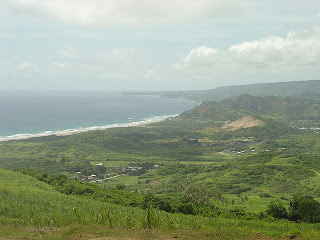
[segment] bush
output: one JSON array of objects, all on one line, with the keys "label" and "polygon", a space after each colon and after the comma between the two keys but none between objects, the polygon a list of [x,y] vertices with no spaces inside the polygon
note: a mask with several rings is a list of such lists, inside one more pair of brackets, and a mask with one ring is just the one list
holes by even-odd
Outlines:
[{"label": "bush", "polygon": [[311,223],[316,223],[320,222],[320,203],[315,200],[311,197],[303,196],[295,196],[291,202],[290,201],[290,206],[288,210],[280,203],[273,201],[270,203],[266,212],[267,215],[280,219],[283,218],[293,221]]},{"label": "bush", "polygon": [[301,196],[297,197],[296,195],[290,203],[289,215],[289,219],[295,221],[300,221],[310,223],[315,223],[320,222],[320,203],[315,200],[311,197]]},{"label": "bush", "polygon": [[153,208],[154,208],[168,212],[172,212],[172,208],[170,204],[167,200],[159,198],[159,197],[152,195],[154,194],[148,193],[149,194],[145,195],[142,203],[142,207],[145,209],[147,209],[149,205]]},{"label": "bush", "polygon": [[273,217],[281,219],[282,218],[288,218],[288,213],[286,208],[280,203],[274,202],[276,201],[271,201],[266,212],[269,215]]},{"label": "bush", "polygon": [[264,193],[260,193],[259,196],[262,198],[272,198],[273,196],[267,193],[263,192]]},{"label": "bush", "polygon": [[121,185],[119,183],[116,187],[117,190],[124,190],[125,189],[125,185]]}]

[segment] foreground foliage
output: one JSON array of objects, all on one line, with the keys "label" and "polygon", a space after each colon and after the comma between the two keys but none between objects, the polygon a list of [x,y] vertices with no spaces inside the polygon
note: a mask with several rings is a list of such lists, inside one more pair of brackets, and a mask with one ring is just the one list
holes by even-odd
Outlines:
[{"label": "foreground foliage", "polygon": [[286,209],[286,207],[279,203],[273,202],[270,203],[266,212],[270,215],[276,218],[283,219],[287,219],[292,221],[312,223],[316,223],[320,222],[320,203],[312,198],[313,197],[299,196],[295,196],[291,201],[288,209]]},{"label": "foreground foliage", "polygon": [[[157,229],[164,233],[166,232],[177,233],[183,231],[188,231],[192,234],[197,234],[204,236],[199,239],[254,239],[254,234],[260,232],[265,235],[277,237],[282,237],[289,234],[297,234],[307,239],[312,239],[320,233],[318,224],[305,224],[291,223],[287,221],[270,221],[254,219],[250,220],[242,219],[211,218],[198,216],[190,216],[182,214],[172,214],[152,209],[146,210],[130,207],[123,207],[111,204],[66,195],[59,193],[53,188],[44,183],[22,174],[6,170],[0,170],[0,188],[1,200],[0,209],[1,215],[0,222],[2,226],[6,225],[15,224],[22,226],[48,226],[57,227],[83,225],[101,227],[106,226],[120,228],[137,228],[135,229],[152,228]],[[7,230],[6,235],[18,234],[19,229],[15,227],[16,230]],[[0,232],[5,228],[1,227]]]}]

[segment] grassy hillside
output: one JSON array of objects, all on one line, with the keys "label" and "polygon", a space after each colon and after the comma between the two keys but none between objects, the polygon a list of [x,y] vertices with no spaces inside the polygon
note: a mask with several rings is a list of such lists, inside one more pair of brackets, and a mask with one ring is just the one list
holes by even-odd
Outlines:
[{"label": "grassy hillside", "polygon": [[259,116],[270,116],[282,119],[312,119],[320,117],[320,103],[318,100],[287,97],[268,96],[260,97],[244,94],[237,97],[231,98],[220,102],[214,101],[207,101],[189,111],[184,112],[180,116],[182,117],[217,120],[235,120],[246,115],[251,114]]},{"label": "grassy hillside", "polygon": [[[7,170],[0,170],[0,191],[1,195],[0,202],[1,220],[0,233],[2,237],[17,238],[21,235],[26,239],[63,239],[70,238],[85,239],[92,234],[96,237],[131,237],[137,236],[137,239],[154,239],[177,236],[183,239],[225,239],[260,239],[262,234],[276,237],[280,237],[290,234],[298,234],[310,240],[319,233],[319,225],[299,224],[282,221],[269,221],[254,219],[250,220],[240,219],[209,218],[197,216],[191,216],[180,214],[170,214],[152,209],[144,210],[128,207],[122,207],[71,196],[66,196],[57,192],[49,186],[25,175]],[[138,229],[153,228],[146,234]],[[126,235],[121,229],[129,229],[135,228]],[[17,224],[21,227],[9,228],[10,224]],[[59,227],[55,231],[44,226]],[[35,231],[31,228],[36,226],[40,226]],[[28,226],[23,231],[21,226]],[[83,225],[88,227],[77,227]]]}]

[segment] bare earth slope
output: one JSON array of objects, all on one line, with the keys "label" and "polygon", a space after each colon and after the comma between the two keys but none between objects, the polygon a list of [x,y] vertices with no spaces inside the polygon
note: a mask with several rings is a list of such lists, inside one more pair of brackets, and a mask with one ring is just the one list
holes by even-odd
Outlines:
[{"label": "bare earth slope", "polygon": [[260,126],[264,124],[261,120],[253,118],[252,116],[245,116],[235,121],[226,123],[221,127],[223,128],[231,130],[235,130],[243,128],[248,128],[256,126]]}]

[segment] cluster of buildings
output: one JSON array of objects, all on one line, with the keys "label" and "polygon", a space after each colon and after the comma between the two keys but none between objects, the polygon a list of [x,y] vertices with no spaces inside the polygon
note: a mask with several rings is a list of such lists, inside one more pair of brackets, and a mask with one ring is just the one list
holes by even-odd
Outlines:
[{"label": "cluster of buildings", "polygon": [[[152,168],[145,169],[143,166],[132,166],[120,167],[116,165],[113,167],[105,167],[108,169],[107,172],[110,168],[110,172],[104,174],[103,178],[97,178],[99,177],[95,174],[94,174],[87,176],[82,173],[79,170],[73,178],[78,180],[82,182],[104,182],[112,180],[119,177],[124,177],[130,175],[137,172],[137,171],[141,171],[141,174],[152,170],[161,167],[161,165],[153,165]],[[102,162],[95,165],[98,166],[103,166]]]}]

